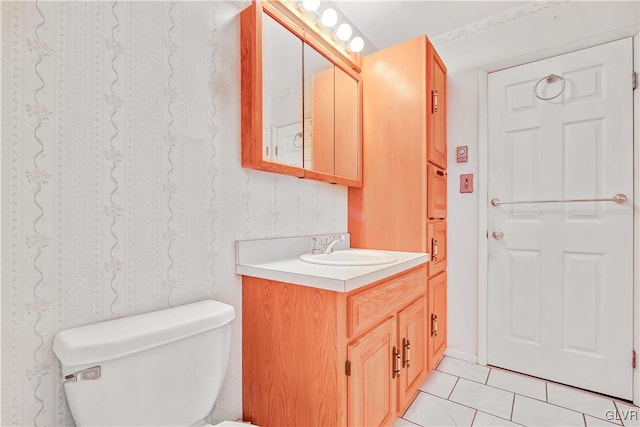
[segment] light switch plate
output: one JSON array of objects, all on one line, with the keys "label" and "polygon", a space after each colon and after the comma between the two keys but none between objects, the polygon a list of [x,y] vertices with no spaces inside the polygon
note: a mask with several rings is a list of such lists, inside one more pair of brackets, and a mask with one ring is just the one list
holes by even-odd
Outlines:
[{"label": "light switch plate", "polygon": [[456,155],[457,163],[461,163],[469,161],[468,160],[468,146],[460,146],[456,147]]},{"label": "light switch plate", "polygon": [[473,193],[473,174],[461,174],[460,177],[460,193]]}]

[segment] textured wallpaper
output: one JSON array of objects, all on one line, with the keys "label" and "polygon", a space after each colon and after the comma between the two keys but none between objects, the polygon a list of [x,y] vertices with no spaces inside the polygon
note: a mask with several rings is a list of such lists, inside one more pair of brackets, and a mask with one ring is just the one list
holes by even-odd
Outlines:
[{"label": "textured wallpaper", "polygon": [[240,168],[238,3],[206,2],[2,2],[2,366],[2,426],[41,426],[74,425],[60,383],[60,366],[51,349],[54,335],[59,330],[213,297],[237,307],[227,379],[209,421],[241,417],[241,280],[234,272],[234,240],[346,231],[346,188]]}]

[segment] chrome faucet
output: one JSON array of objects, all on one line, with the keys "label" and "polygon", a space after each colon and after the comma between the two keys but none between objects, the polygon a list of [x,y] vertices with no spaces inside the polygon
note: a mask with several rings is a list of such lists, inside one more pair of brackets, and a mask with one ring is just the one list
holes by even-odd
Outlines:
[{"label": "chrome faucet", "polygon": [[328,254],[332,253],[335,245],[339,242],[345,242],[345,235],[334,235],[336,236],[320,237],[311,237],[309,241],[313,243],[311,254],[315,255],[322,254]]},{"label": "chrome faucet", "polygon": [[339,242],[344,242],[345,240],[345,236],[343,235],[338,235],[336,236],[331,236],[324,240],[324,244],[322,246],[322,253],[327,254],[333,253],[333,249],[335,245]]}]

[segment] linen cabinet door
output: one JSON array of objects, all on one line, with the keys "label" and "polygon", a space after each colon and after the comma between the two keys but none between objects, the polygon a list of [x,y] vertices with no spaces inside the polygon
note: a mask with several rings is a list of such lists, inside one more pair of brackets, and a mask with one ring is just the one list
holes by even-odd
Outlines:
[{"label": "linen cabinet door", "polygon": [[347,377],[348,399],[348,426],[378,426],[389,425],[396,417],[396,381],[393,377],[394,368],[401,366],[395,356],[397,350],[395,329],[396,325],[394,318],[389,318],[381,323],[371,331],[354,341],[347,349],[348,359],[351,364],[351,375]]},{"label": "linen cabinet door", "polygon": [[420,384],[423,380],[426,374],[428,368],[427,363],[427,313],[426,298],[422,296],[407,307],[399,312],[397,317],[398,321],[398,342],[401,347],[402,372],[400,378],[398,392],[398,412],[401,413],[411,402]]},{"label": "linen cabinet door", "polygon": [[430,79],[428,83],[430,90],[430,105],[428,117],[428,129],[427,160],[444,169],[447,168],[446,120],[446,67],[433,48],[434,47],[430,47],[430,52],[427,59],[428,63]]},{"label": "linen cabinet door", "polygon": [[427,264],[428,270],[428,276],[432,277],[446,270],[447,266],[447,223],[444,221],[434,221],[427,224],[427,246],[431,256],[431,261]]},{"label": "linen cabinet door", "polygon": [[427,169],[427,214],[429,219],[445,219],[447,214],[447,171],[438,167],[428,164]]},{"label": "linen cabinet door", "polygon": [[429,361],[430,369],[434,368],[443,356],[446,349],[447,327],[447,280],[446,271],[428,280],[428,298],[430,322],[429,351]]}]

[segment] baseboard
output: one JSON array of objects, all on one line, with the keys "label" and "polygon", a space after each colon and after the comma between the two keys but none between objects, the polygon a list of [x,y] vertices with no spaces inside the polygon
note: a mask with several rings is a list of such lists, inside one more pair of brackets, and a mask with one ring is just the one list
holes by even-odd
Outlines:
[{"label": "baseboard", "polygon": [[478,360],[477,355],[469,353],[456,350],[455,349],[447,348],[445,351],[445,356],[448,356],[467,361],[473,363],[477,363]]}]

